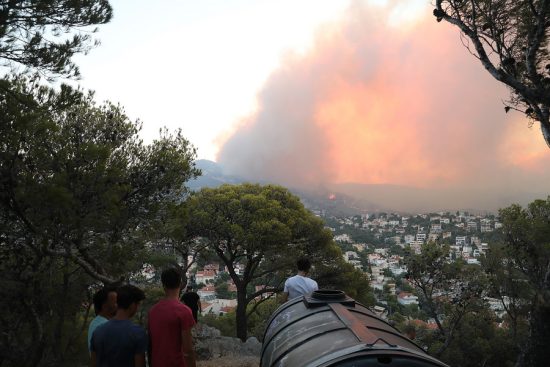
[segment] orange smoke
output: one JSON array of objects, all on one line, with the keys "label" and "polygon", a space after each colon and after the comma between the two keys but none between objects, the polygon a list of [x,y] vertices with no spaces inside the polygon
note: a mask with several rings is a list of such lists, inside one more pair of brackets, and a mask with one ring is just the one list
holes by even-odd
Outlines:
[{"label": "orange smoke", "polygon": [[448,24],[438,23],[429,17],[401,29],[387,25],[379,11],[355,4],[344,20],[320,30],[313,48],[306,55],[286,57],[282,67],[271,75],[258,96],[258,110],[222,146],[218,159],[230,172],[251,179],[265,180],[295,186],[350,182],[374,184],[393,184],[421,187],[489,187],[493,190],[507,189],[513,184],[542,192],[547,191],[550,178],[550,152],[544,143],[538,128],[528,129],[522,116],[511,113],[505,115],[503,101],[509,96],[507,90],[490,76],[481,65],[461,44],[457,30]]}]

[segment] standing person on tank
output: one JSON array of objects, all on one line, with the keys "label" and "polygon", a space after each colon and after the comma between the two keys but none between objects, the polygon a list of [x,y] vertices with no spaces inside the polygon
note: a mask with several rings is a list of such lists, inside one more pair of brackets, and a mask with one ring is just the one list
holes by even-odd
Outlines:
[{"label": "standing person on tank", "polygon": [[300,258],[296,263],[298,271],[297,275],[294,276],[287,279],[285,283],[283,296],[282,298],[283,302],[312,292],[318,289],[318,283],[307,276],[311,267],[310,259],[304,258]]},{"label": "standing person on tank", "polygon": [[195,322],[190,308],[179,301],[179,295],[182,283],[182,277],[180,271],[174,268],[170,268],[163,271],[161,275],[161,279],[165,294],[165,297],[152,307],[149,313],[148,325],[150,341],[149,350],[150,366],[157,367],[196,367],[191,330]]}]

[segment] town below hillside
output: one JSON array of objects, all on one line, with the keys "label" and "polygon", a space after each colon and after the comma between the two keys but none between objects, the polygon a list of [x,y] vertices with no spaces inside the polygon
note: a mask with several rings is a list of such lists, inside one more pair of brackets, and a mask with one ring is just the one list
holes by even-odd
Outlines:
[{"label": "town below hillside", "polygon": [[[366,274],[374,293],[376,304],[373,309],[381,318],[388,319],[395,311],[430,328],[435,328],[435,322],[419,309],[418,297],[413,287],[407,280],[408,270],[404,260],[412,254],[421,254],[422,246],[430,242],[449,246],[448,262],[452,262],[461,259],[466,263],[472,265],[480,265],[480,257],[486,254],[490,243],[500,240],[500,229],[502,225],[493,214],[476,215],[460,211],[409,215],[405,216],[395,213],[370,213],[361,215],[343,216],[327,215],[326,211],[319,209],[312,209],[315,215],[321,217],[332,232],[334,240],[341,249],[344,260]],[[202,315],[224,315],[234,310],[237,305],[237,289],[226,269],[217,261],[203,265],[195,264],[189,268],[188,277],[193,285],[198,288],[197,292],[201,298]],[[497,299],[486,296],[485,299],[496,314],[503,316],[505,305]],[[237,275],[243,271],[244,267],[236,266]],[[267,293],[261,297],[273,297],[275,294]],[[258,290],[264,286],[257,285]]]}]

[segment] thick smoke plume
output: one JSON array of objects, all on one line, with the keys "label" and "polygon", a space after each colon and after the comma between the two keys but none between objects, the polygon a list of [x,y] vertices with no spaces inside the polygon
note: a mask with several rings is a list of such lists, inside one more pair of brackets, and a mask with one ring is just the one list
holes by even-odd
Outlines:
[{"label": "thick smoke plume", "polygon": [[511,192],[524,192],[538,195],[550,193],[550,151],[546,148],[537,125],[527,129],[528,122],[518,113],[505,114],[502,100],[507,98],[509,92],[488,74],[481,65],[461,44],[458,31],[450,25],[438,23],[428,16],[415,22],[396,25],[388,20],[392,9],[373,8],[356,1],[341,21],[322,27],[318,32],[312,48],[304,54],[286,55],[280,68],[272,73],[258,95],[258,107],[225,142],[219,152],[218,160],[229,173],[253,180],[270,181],[295,187],[315,187],[346,183],[388,184],[429,189],[451,190],[455,199],[447,205],[455,205],[463,200],[479,203],[480,196],[492,195],[497,205],[507,205],[506,198],[514,197]]}]

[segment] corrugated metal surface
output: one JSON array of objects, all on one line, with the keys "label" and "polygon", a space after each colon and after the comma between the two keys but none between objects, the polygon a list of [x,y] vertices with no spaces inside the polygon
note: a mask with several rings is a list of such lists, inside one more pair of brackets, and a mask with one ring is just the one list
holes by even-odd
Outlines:
[{"label": "corrugated metal surface", "polygon": [[261,367],[298,367],[302,366],[317,367],[336,366],[340,367],[397,366],[447,366],[428,355],[416,344],[401,334],[394,328],[365,307],[338,291],[326,291],[320,290],[311,295],[294,299],[281,306],[271,317],[265,332],[261,361]]}]

